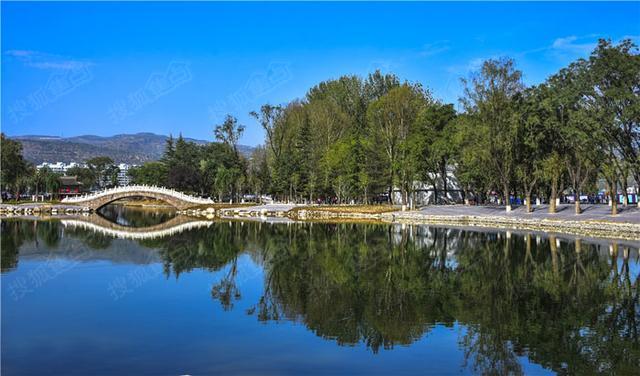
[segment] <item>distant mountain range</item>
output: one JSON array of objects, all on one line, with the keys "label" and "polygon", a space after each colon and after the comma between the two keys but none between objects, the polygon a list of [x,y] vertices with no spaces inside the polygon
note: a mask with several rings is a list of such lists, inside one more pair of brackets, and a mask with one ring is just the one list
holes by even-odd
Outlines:
[{"label": "distant mountain range", "polygon": [[[10,137],[22,143],[24,158],[37,165],[43,162],[83,162],[91,158],[99,156],[107,156],[111,158],[117,163],[140,164],[149,161],[158,160],[162,156],[168,136],[146,133],[138,133],[134,134],[122,134],[106,137],[90,135],[62,138],[63,137],[32,135]],[[253,151],[253,147],[239,144],[238,149],[243,155],[248,155]],[[209,143],[209,141],[185,138],[185,140],[201,144]]]}]

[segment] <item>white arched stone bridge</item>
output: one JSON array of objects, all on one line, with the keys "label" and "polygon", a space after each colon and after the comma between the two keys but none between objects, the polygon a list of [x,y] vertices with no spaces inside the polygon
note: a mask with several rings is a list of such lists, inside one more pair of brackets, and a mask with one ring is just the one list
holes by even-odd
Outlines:
[{"label": "white arched stone bridge", "polygon": [[90,209],[96,210],[103,206],[115,201],[125,198],[134,197],[147,197],[163,201],[181,210],[198,205],[214,204],[213,200],[188,195],[178,191],[162,187],[142,185],[131,185],[133,186],[118,187],[80,196],[64,198],[61,203],[81,205]]}]

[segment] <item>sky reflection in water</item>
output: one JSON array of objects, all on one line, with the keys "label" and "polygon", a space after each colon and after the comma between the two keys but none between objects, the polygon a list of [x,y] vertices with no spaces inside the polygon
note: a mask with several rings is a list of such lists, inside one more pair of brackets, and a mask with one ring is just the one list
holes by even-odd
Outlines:
[{"label": "sky reflection in water", "polygon": [[309,373],[313,374],[464,373],[633,373],[640,367],[640,349],[638,339],[639,279],[638,252],[636,243],[588,242],[562,237],[417,226],[358,224],[271,224],[252,222],[216,222],[210,226],[152,240],[123,240],[53,221],[2,220],[2,368],[4,374],[98,374]]}]

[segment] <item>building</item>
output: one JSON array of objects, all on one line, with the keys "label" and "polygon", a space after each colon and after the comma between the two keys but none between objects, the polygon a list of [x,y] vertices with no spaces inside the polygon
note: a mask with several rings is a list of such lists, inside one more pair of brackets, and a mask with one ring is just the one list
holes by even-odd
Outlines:
[{"label": "building", "polygon": [[126,186],[130,184],[131,183],[131,179],[129,175],[129,171],[131,167],[136,167],[136,165],[130,165],[123,163],[122,163],[118,165],[118,169],[119,169],[117,177],[117,182],[118,186]]},{"label": "building", "polygon": [[[49,168],[52,172],[64,175],[67,175],[67,173],[71,168],[78,167],[85,168],[88,166],[86,164],[73,162],[66,164],[62,162],[51,163],[49,162],[45,162],[35,167],[39,170],[46,167]],[[126,186],[131,183],[131,179],[129,175],[129,171],[131,167],[136,167],[136,165],[131,165],[124,163],[118,164],[117,183],[118,186]]]},{"label": "building", "polygon": [[39,170],[43,168],[48,167],[52,172],[60,174],[66,174],[68,170],[74,167],[86,167],[86,165],[73,162],[66,164],[62,162],[51,163],[47,162],[43,162],[43,163],[35,167]]},{"label": "building", "polygon": [[83,193],[83,184],[77,180],[77,176],[62,176],[59,178],[60,186],[59,191],[58,191],[60,198],[79,195]]}]

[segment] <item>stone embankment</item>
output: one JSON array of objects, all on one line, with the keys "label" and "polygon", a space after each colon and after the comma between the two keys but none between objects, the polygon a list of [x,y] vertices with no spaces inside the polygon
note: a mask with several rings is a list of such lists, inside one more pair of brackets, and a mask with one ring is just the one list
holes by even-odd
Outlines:
[{"label": "stone embankment", "polygon": [[324,210],[319,210],[311,208],[306,209],[301,209],[288,213],[292,218],[292,219],[304,221],[328,221],[336,219],[368,220],[371,221],[382,221],[389,218],[389,213],[375,213],[353,212],[335,212]]},{"label": "stone embankment", "polygon": [[584,214],[574,215],[569,206],[562,208],[562,212],[554,214],[549,214],[544,210],[539,210],[535,213],[526,213],[522,210],[506,214],[498,208],[486,207],[451,206],[433,207],[412,211],[397,211],[377,213],[368,213],[343,211],[337,212],[320,208],[302,208],[293,212],[295,220],[317,220],[321,221],[342,220],[368,220],[389,223],[399,223],[419,225],[424,224],[463,227],[476,227],[562,233],[581,236],[623,239],[632,240],[640,240],[640,211],[636,208],[629,208],[617,216],[613,217],[608,214],[608,207],[604,205],[588,207]]},{"label": "stone embankment", "polygon": [[91,208],[76,205],[54,204],[39,204],[36,203],[32,204],[22,204],[18,205],[0,204],[0,215],[7,216],[49,214],[53,215],[64,214],[70,214],[87,213],[91,212]]},{"label": "stone embankment", "polygon": [[445,225],[469,227],[484,227],[500,229],[511,229],[531,231],[554,232],[581,236],[624,239],[629,240],[640,240],[640,224],[608,221],[574,221],[563,219],[557,220],[533,218],[529,219],[495,216],[485,216],[463,215],[458,216],[428,215],[405,212],[406,213],[395,213],[383,215],[383,221],[393,223],[420,224]]}]

